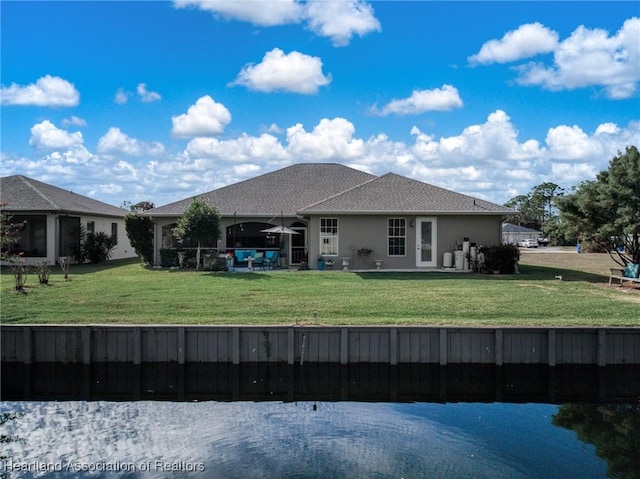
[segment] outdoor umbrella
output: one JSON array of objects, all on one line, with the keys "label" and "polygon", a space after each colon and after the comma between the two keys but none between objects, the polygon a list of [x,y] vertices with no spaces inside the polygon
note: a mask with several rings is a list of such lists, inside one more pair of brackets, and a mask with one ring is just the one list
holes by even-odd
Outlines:
[{"label": "outdoor umbrella", "polygon": [[276,226],[267,229],[261,230],[261,232],[277,234],[299,234],[299,232],[293,230],[287,227],[283,226]]}]

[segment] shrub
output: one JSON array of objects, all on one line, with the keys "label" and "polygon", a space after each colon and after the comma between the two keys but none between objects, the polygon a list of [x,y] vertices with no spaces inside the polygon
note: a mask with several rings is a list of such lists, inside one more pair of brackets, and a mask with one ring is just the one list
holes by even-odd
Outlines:
[{"label": "shrub", "polygon": [[142,261],[152,265],[154,252],[153,243],[153,223],[151,219],[147,217],[142,217],[134,213],[130,213],[125,216],[125,227],[127,235],[133,248]]},{"label": "shrub", "polygon": [[583,253],[606,253],[607,251],[605,247],[599,244],[592,241],[585,241],[581,243],[581,247],[580,251]]},{"label": "shrub", "polygon": [[49,281],[50,269],[48,261],[41,261],[36,264],[36,269],[38,276],[40,284],[48,284]]},{"label": "shrub", "polygon": [[76,225],[72,226],[68,232],[68,236],[70,241],[67,251],[62,253],[71,257],[78,263],[84,263],[86,254],[84,244],[87,238],[86,227],[81,222]]},{"label": "shrub", "polygon": [[164,249],[160,249],[160,259],[162,267],[173,267],[178,265],[178,260],[177,249],[173,248],[166,248]]},{"label": "shrub", "polygon": [[517,246],[513,245],[502,244],[500,245],[482,247],[480,251],[484,256],[484,270],[489,272],[498,271],[502,274],[514,274],[517,270],[517,266],[520,256],[520,251]]},{"label": "shrub", "polygon": [[112,236],[107,236],[107,234],[103,232],[99,232],[97,233],[91,233],[87,234],[83,249],[86,257],[92,264],[96,264],[105,261],[109,259],[114,248],[116,247],[117,243],[116,239]]},{"label": "shrub", "polygon": [[11,271],[14,277],[15,285],[15,290],[19,292],[25,292],[25,286],[26,282],[29,272],[29,266],[22,261],[16,261],[11,267]]}]

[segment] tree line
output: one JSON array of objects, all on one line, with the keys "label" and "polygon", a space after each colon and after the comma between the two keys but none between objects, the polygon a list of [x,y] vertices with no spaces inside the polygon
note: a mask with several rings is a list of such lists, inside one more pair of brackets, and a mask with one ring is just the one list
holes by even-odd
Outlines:
[{"label": "tree line", "polygon": [[589,244],[599,250],[608,252],[617,263],[623,266],[629,263],[640,263],[640,162],[638,148],[634,146],[628,146],[624,153],[620,152],[610,160],[608,169],[600,172],[594,180],[584,181],[567,191],[555,183],[545,182],[533,188],[530,193],[513,197],[504,205],[518,211],[520,214],[508,216],[506,221],[541,231],[544,236],[549,238],[551,244],[561,245],[581,243]]}]

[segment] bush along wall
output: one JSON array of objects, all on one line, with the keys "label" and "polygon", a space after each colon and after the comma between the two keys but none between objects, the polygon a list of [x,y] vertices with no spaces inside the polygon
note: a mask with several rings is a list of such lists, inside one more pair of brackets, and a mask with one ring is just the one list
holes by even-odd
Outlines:
[{"label": "bush along wall", "polygon": [[178,266],[178,257],[176,248],[168,248],[164,249],[160,249],[160,259],[162,267],[173,267]]},{"label": "bush along wall", "polygon": [[503,245],[485,246],[480,249],[480,251],[484,256],[484,266],[483,270],[486,272],[498,272],[501,274],[514,274],[517,270],[517,265],[520,258],[520,252],[517,246],[513,245],[501,244]]}]

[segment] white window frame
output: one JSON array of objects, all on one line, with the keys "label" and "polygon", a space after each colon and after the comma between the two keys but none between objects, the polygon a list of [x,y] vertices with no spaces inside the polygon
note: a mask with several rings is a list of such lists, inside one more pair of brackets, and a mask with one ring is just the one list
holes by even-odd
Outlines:
[{"label": "white window frame", "polygon": [[[319,219],[319,251],[321,256],[338,256],[339,252],[338,248],[339,242],[339,222],[338,218],[332,217],[327,217]],[[328,225],[326,223],[330,221],[332,224]]]},{"label": "white window frame", "polygon": [[[406,257],[407,247],[407,222],[406,218],[402,217],[389,217],[387,220],[387,256],[392,257]],[[390,254],[391,246],[390,242],[392,238],[395,239],[399,239],[400,238],[404,240],[403,248],[404,252],[403,254]],[[390,234],[392,229],[401,228],[403,233],[402,235],[394,235]],[[398,248],[398,246],[394,246],[394,248]]]}]

